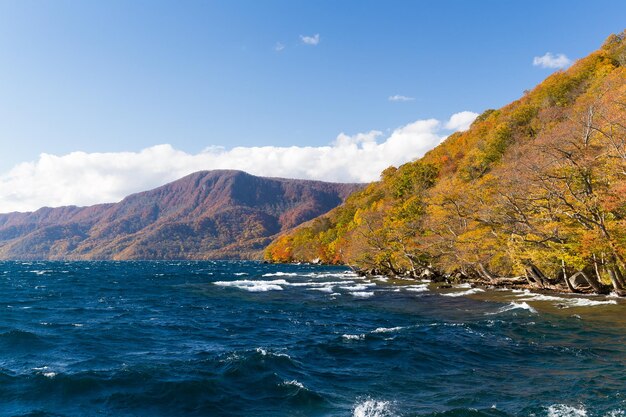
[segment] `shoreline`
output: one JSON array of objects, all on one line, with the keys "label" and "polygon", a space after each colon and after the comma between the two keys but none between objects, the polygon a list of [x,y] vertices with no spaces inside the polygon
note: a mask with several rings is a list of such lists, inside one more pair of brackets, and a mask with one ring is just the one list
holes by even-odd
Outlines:
[{"label": "shoreline", "polygon": [[388,274],[376,269],[359,269],[351,266],[345,265],[360,276],[372,278],[379,276],[384,276],[390,279],[408,280],[412,281],[429,280],[430,282],[443,284],[438,288],[453,288],[454,285],[469,284],[472,288],[491,289],[524,290],[553,294],[562,294],[596,296],[602,296],[612,298],[626,298],[626,292],[619,291],[606,284],[602,284],[602,292],[597,292],[590,286],[566,284],[573,277],[560,281],[552,280],[541,283],[534,283],[527,277],[522,276],[514,277],[492,277],[488,280],[481,277],[471,277],[459,272],[451,274],[438,273],[431,268],[425,268],[419,273],[409,271],[403,274]]}]

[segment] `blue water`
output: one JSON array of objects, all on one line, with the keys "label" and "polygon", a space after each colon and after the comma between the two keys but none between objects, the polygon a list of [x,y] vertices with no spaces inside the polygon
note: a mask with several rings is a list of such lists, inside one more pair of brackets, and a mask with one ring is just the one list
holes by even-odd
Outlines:
[{"label": "blue water", "polygon": [[465,288],[437,289],[434,284],[415,282],[401,288],[386,279],[360,279],[343,268],[300,265],[267,265],[249,262],[0,262],[0,415],[35,416],[380,416],[526,416],[575,417],[593,416],[622,417],[626,408],[626,304],[613,298],[555,296],[506,291],[482,291]]}]

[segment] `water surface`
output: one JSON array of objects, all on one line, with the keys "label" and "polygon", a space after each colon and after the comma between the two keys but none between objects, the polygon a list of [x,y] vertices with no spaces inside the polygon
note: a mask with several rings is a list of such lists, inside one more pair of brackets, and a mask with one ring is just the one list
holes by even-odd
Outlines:
[{"label": "water surface", "polygon": [[267,265],[250,262],[0,262],[0,415],[57,416],[107,415],[116,416],[388,416],[623,416],[626,409],[626,304],[620,299],[471,289],[464,286],[440,290],[428,282],[413,282],[401,287],[383,277],[363,279],[342,268],[304,265]]}]

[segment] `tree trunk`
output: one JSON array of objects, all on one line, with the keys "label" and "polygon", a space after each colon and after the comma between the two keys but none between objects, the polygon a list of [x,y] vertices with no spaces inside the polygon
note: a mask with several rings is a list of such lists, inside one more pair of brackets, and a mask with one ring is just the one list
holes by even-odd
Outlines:
[{"label": "tree trunk", "polygon": [[626,283],[624,279],[624,277],[619,266],[617,264],[614,268],[615,275],[617,279],[621,285],[622,288],[626,287]]},{"label": "tree trunk", "polygon": [[568,279],[564,261],[562,259],[562,266],[563,278],[569,291],[573,293],[576,293],[577,291],[572,284],[569,279]]},{"label": "tree trunk", "polygon": [[414,261],[412,255],[405,251],[403,251],[405,258],[409,261],[410,267],[411,268],[410,271],[412,277],[416,277],[417,275],[417,269]]},{"label": "tree trunk", "polygon": [[544,288],[549,281],[549,280],[538,267],[531,262],[529,260],[526,264],[526,270],[529,277],[541,287]]},{"label": "tree trunk", "polygon": [[624,293],[624,290],[622,285],[615,273],[614,269],[610,268],[608,268],[608,272],[614,289],[616,293],[620,294]]},{"label": "tree trunk", "polygon": [[394,276],[398,276],[400,275],[399,271],[395,268],[391,260],[387,260],[382,264],[385,266],[389,269]]},{"label": "tree trunk", "polygon": [[495,281],[495,277],[488,271],[482,263],[478,263],[476,272],[478,273],[480,277],[492,283]]}]

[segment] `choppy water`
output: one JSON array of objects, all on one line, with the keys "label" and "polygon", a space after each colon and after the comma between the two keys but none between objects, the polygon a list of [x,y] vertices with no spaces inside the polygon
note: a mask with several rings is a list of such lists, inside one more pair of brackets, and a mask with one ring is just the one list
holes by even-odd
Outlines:
[{"label": "choppy water", "polygon": [[626,409],[626,303],[614,298],[556,296],[506,291],[484,291],[463,287],[437,290],[432,284],[419,282],[400,288],[384,278],[362,279],[341,268],[235,262],[1,262],[0,267],[0,415],[57,416],[107,415],[116,416],[478,416],[621,417]]}]

